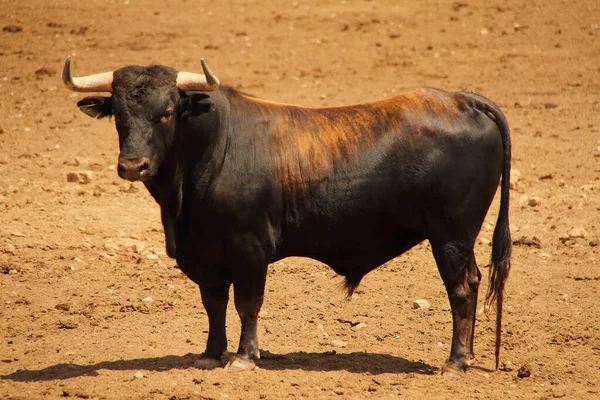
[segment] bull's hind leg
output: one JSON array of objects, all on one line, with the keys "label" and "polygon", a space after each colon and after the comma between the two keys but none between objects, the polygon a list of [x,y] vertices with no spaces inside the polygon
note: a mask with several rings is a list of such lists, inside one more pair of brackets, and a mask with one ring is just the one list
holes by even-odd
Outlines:
[{"label": "bull's hind leg", "polygon": [[453,336],[450,356],[442,370],[442,374],[460,375],[465,371],[469,362],[473,357],[473,341],[478,291],[481,275],[476,263],[473,251],[473,242],[470,240],[458,241],[447,241],[440,243],[432,242],[433,253],[448,294],[453,320]]}]

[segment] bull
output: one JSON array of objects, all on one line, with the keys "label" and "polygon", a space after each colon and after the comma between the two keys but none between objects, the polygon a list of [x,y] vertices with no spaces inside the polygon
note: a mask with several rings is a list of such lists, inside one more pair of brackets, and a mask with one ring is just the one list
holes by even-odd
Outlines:
[{"label": "bull", "polygon": [[509,184],[511,153],[509,128],[503,112],[491,101],[479,94],[423,88],[376,102],[341,107],[309,108],[263,100],[221,84],[202,59],[203,74],[180,72],[168,66],[128,66],[111,72],[73,78],[68,57],[63,70],[64,84],[75,92],[109,92],[110,96],[87,96],[76,103],[81,111],[94,118],[114,117],[119,139],[118,175],[123,179],[142,182],[160,206],[168,257],[175,258],[180,269],[199,287],[210,330],[202,360],[219,360],[227,350],[226,312],[231,284],[234,289],[234,303],[242,324],[238,350],[225,365],[227,369],[254,369],[260,356],[257,334],[257,318],[262,305],[268,264],[289,256],[307,256],[325,263],[344,278],[349,297],[367,273],[428,239],[449,299],[453,323],[451,352],[441,372],[462,376],[473,357],[474,325],[481,274],[474,257],[474,244],[497,189],[501,187],[499,211],[493,237],[487,307],[496,304],[496,369],[500,351],[503,295],[510,268],[511,244],[509,225]]}]

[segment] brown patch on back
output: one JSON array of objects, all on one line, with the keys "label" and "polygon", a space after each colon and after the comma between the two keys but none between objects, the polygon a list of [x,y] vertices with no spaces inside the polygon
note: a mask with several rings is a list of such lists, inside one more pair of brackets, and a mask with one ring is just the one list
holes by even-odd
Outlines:
[{"label": "brown patch on back", "polygon": [[314,184],[318,184],[329,176],[336,174],[338,168],[357,159],[361,152],[376,145],[378,141],[392,137],[393,141],[399,143],[404,142],[407,147],[412,147],[412,142],[422,135],[433,135],[440,123],[451,124],[461,113],[461,105],[457,97],[445,92],[431,89],[420,90],[372,103],[351,106],[315,109],[277,103],[247,97],[257,107],[254,111],[256,118],[268,127],[268,134],[271,142],[277,177],[291,194],[303,194]]}]

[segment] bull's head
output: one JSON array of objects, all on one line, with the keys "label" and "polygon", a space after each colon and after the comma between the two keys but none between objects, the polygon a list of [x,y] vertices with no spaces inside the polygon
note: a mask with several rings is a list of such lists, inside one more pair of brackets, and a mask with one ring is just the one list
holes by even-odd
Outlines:
[{"label": "bull's head", "polygon": [[173,68],[157,65],[147,67],[129,66],[110,72],[81,77],[71,77],[70,56],[66,61],[63,71],[63,81],[70,90],[81,92],[111,92],[111,96],[91,96],[83,98],[77,104],[81,111],[94,118],[114,116],[119,138],[120,152],[118,162],[118,172],[120,177],[132,181],[141,180],[146,181],[156,174],[173,143],[177,121],[184,116],[189,115],[193,116],[206,110],[202,102],[208,96],[200,94],[187,96],[184,91],[215,91],[219,85],[219,80],[211,72],[205,62],[201,60],[204,74],[178,72]]}]

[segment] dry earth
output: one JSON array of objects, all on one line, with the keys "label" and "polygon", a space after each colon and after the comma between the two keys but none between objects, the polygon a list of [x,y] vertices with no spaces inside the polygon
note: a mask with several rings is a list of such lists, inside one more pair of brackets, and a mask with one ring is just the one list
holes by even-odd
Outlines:
[{"label": "dry earth", "polygon": [[[63,398],[102,399],[260,399],[305,398],[350,399],[375,398],[466,398],[583,399],[600,398],[600,16],[598,0],[532,2],[523,0],[487,1],[314,0],[142,1],[0,0],[0,308],[0,397],[14,399]],[[427,242],[367,275],[356,299],[345,301],[339,278],[326,266],[304,258],[287,259],[271,266],[259,332],[264,355],[258,371],[241,373],[199,369],[194,364],[207,338],[207,323],[197,290],[165,255],[158,208],[142,186],[121,181],[114,170],[119,147],[113,122],[91,120],[76,109],[75,102],[84,96],[67,91],[60,81],[61,66],[68,54],[74,55],[75,74],[88,74],[132,64],[162,63],[184,70],[200,71],[199,59],[204,56],[222,81],[264,98],[312,106],[341,105],[375,100],[422,85],[482,92],[503,107],[512,128],[514,168],[511,219],[515,242],[512,274],[507,287],[502,369],[493,370],[493,322],[479,314],[476,333],[476,361],[463,380],[448,380],[438,373],[449,352],[451,329],[449,305]],[[485,275],[498,202],[494,202],[475,251]],[[239,326],[234,308],[229,308],[229,349],[236,349]],[[412,310],[413,299],[429,299],[430,310]],[[81,182],[68,182],[68,173],[85,172]],[[531,372],[529,377],[518,378],[521,366]],[[345,341],[346,347],[332,347],[332,340]]]}]

